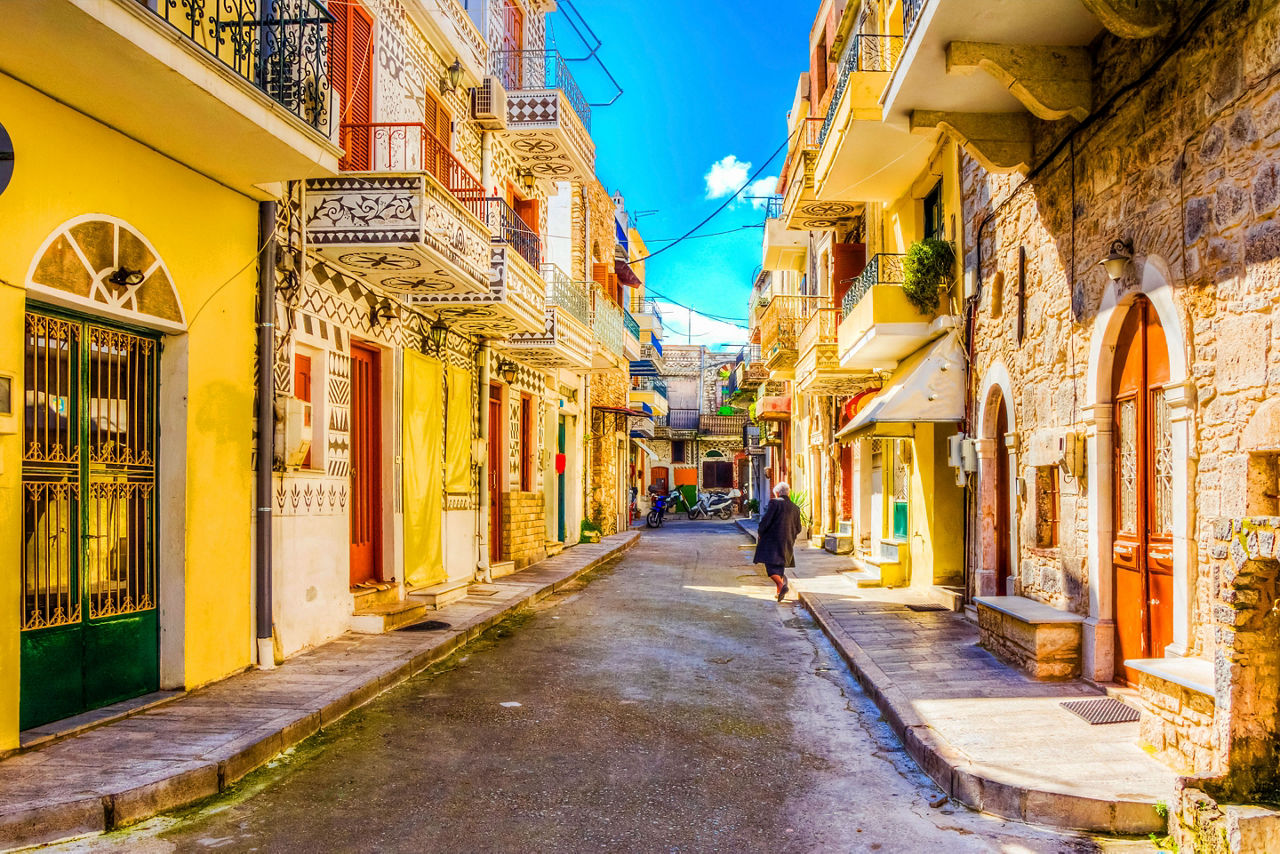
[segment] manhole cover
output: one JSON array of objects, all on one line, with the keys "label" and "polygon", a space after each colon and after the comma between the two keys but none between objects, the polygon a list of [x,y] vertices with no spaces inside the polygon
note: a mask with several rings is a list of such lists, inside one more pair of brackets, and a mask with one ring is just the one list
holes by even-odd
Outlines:
[{"label": "manhole cover", "polygon": [[951,609],[939,604],[928,603],[926,604],[910,604],[906,605],[907,609],[916,612],[933,612],[950,611]]},{"label": "manhole cover", "polygon": [[1117,699],[1109,697],[1089,700],[1071,701],[1059,703],[1063,708],[1083,719],[1092,725],[1097,725],[1138,721],[1140,716],[1137,710]]},{"label": "manhole cover", "polygon": [[427,620],[402,627],[397,631],[434,631],[443,630],[451,628],[451,624],[443,621],[435,620]]}]

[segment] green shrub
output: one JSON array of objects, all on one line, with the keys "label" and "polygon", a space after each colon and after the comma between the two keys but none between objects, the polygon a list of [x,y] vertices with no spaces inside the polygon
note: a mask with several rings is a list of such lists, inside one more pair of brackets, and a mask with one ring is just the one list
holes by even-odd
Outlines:
[{"label": "green shrub", "polygon": [[904,283],[903,290],[906,297],[922,314],[931,314],[937,311],[944,290],[954,279],[955,251],[949,242],[932,238],[928,238],[911,244],[903,260]]}]

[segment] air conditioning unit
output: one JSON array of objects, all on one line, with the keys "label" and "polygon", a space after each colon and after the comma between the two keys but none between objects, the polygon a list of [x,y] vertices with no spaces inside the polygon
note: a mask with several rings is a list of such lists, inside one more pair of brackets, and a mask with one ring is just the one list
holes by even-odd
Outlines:
[{"label": "air conditioning unit", "polygon": [[495,76],[485,76],[481,86],[470,89],[472,117],[482,128],[493,130],[505,130],[507,125],[507,94],[500,80]]},{"label": "air conditioning unit", "polygon": [[287,402],[285,424],[285,449],[286,465],[294,467],[301,466],[309,455],[312,443],[313,432],[312,421],[312,404],[297,398],[289,398]]}]

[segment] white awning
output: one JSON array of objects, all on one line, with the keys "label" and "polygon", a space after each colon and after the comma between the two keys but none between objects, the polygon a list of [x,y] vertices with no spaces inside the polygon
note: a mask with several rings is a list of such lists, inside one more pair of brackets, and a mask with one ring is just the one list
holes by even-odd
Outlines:
[{"label": "white awning", "polygon": [[645,453],[653,463],[658,461],[658,455],[646,445],[644,441],[635,437],[631,437],[631,441]]},{"label": "white awning", "polygon": [[837,440],[874,436],[912,436],[915,423],[951,423],[963,420],[965,402],[966,360],[958,332],[953,330],[943,337],[913,354],[901,363],[884,387],[869,404],[836,434]]}]

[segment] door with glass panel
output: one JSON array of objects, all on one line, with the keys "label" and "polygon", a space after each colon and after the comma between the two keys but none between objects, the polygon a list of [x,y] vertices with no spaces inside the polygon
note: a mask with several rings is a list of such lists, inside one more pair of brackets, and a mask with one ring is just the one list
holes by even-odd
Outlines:
[{"label": "door with glass panel", "polygon": [[26,729],[158,689],[158,633],[156,563],[156,407],[159,340],[152,335],[35,309],[25,316],[24,422],[22,482],[20,726]]},{"label": "door with glass panel", "polygon": [[1172,640],[1172,434],[1164,388],[1169,379],[1168,352],[1164,332],[1150,303],[1140,296],[1131,307],[1118,339],[1112,381],[1114,408],[1114,488],[1115,492],[1113,558],[1116,633],[1115,668],[1116,678],[1135,685],[1138,674],[1123,665],[1126,659],[1163,657],[1165,648]]}]

